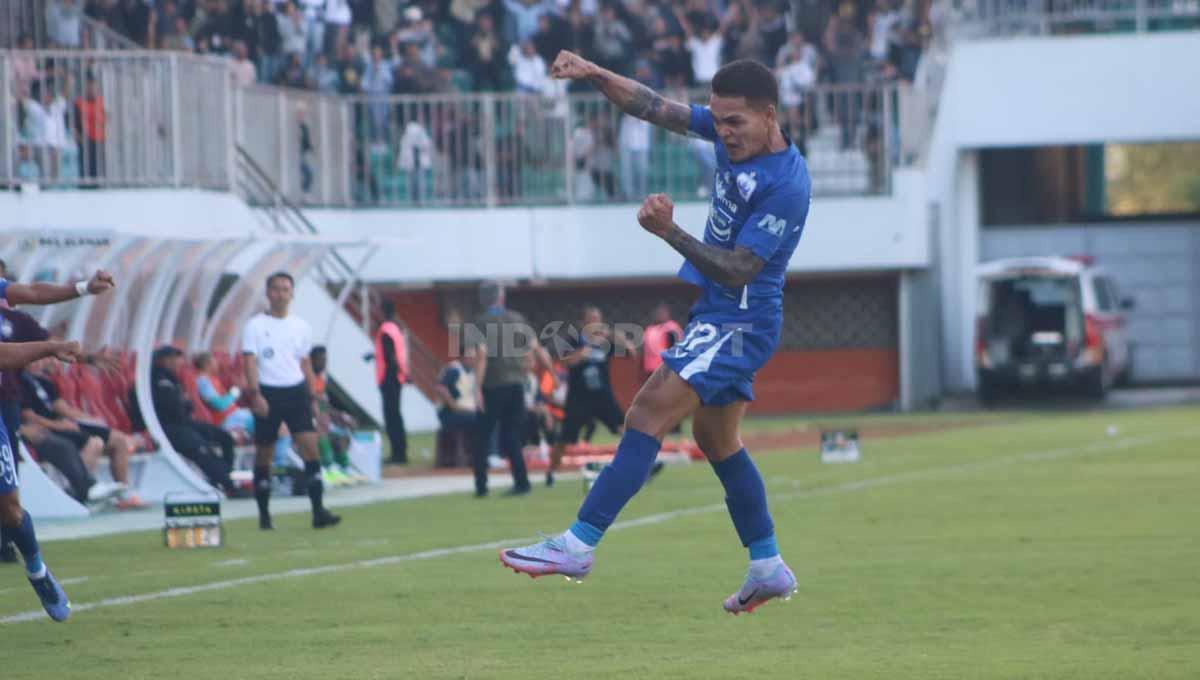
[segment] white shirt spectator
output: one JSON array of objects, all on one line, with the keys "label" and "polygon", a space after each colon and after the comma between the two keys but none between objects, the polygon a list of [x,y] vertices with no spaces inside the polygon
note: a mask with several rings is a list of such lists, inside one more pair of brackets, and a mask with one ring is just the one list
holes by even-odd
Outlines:
[{"label": "white shirt spectator", "polygon": [[[579,4],[580,15],[587,17],[594,17],[599,11],[599,0],[582,0]],[[558,9],[560,14],[565,16],[570,8],[574,0],[557,0]]]},{"label": "white shirt spectator", "polygon": [[872,58],[884,62],[887,58],[893,30],[900,21],[900,14],[894,10],[875,14],[871,33],[869,50]]},{"label": "white shirt spectator", "polygon": [[299,7],[306,19],[323,19],[323,10],[327,0],[299,0]]},{"label": "white shirt spectator", "polygon": [[547,66],[541,56],[534,52],[530,55],[525,54],[520,47],[514,45],[509,52],[508,58],[513,70],[514,79],[518,90],[523,92],[540,94],[545,92],[547,79]]},{"label": "white shirt spectator", "polygon": [[339,26],[346,26],[350,24],[352,20],[352,12],[348,0],[325,0],[325,8],[324,19],[327,24],[331,24]]},{"label": "white shirt spectator", "polygon": [[305,379],[301,366],[302,360],[307,358],[311,350],[311,326],[304,320],[291,314],[282,319],[265,313],[259,313],[250,319],[243,332],[242,353],[256,355],[260,385],[271,387],[292,387],[302,383]]},{"label": "white shirt spectator", "polygon": [[47,110],[48,118],[46,122],[45,138],[47,145],[60,149],[66,150],[75,148],[75,143],[68,127],[67,121],[68,103],[61,95],[57,95],[50,105]]},{"label": "white shirt spectator", "polygon": [[433,164],[433,144],[431,138],[425,128],[415,121],[410,121],[406,126],[399,143],[399,153],[397,157],[397,165],[402,169],[408,171],[431,168]]},{"label": "white shirt spectator", "polygon": [[651,146],[651,127],[650,123],[628,115],[624,115],[621,120],[619,135],[620,147],[626,151],[649,151]]},{"label": "white shirt spectator", "polygon": [[780,102],[785,107],[792,108],[800,106],[803,102],[804,93],[816,83],[816,73],[804,60],[798,60],[780,69],[778,74],[779,82]]},{"label": "white shirt spectator", "polygon": [[721,65],[721,54],[724,43],[723,37],[717,33],[713,33],[707,41],[694,36],[687,41],[687,48],[691,54],[692,58],[693,73],[697,82],[704,83],[710,82]]},{"label": "white shirt spectator", "polygon": [[49,146],[49,137],[51,124],[49,111],[37,100],[30,98],[24,101],[25,117],[25,124],[23,130],[24,136],[27,142],[35,146]]},{"label": "white shirt spectator", "polygon": [[235,87],[243,88],[254,84],[257,80],[257,72],[254,63],[246,59],[235,59],[230,62],[231,79]]},{"label": "white shirt spectator", "polygon": [[297,24],[285,14],[281,14],[276,17],[281,40],[281,47],[283,55],[297,54],[303,56],[307,50],[308,28],[302,16]]},{"label": "white shirt spectator", "polygon": [[45,17],[47,34],[51,42],[63,47],[78,48],[81,42],[81,29],[83,21],[82,0],[74,0],[70,2],[63,0],[49,0],[45,10]]},{"label": "white shirt spectator", "polygon": [[[819,55],[816,48],[813,44],[807,42],[799,50],[800,60],[807,64],[814,72],[818,71]],[[787,66],[792,60],[792,56],[797,50],[794,44],[790,41],[782,46],[776,56],[776,67],[781,69]]]}]

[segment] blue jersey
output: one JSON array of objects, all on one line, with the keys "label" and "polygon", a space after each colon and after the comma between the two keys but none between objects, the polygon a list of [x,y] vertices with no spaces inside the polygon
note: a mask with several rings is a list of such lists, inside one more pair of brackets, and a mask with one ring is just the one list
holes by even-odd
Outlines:
[{"label": "blue jersey", "polygon": [[[5,495],[14,492],[18,487],[15,460],[7,432],[7,427],[0,422],[0,495]],[[0,277],[0,299],[7,300],[7,290],[9,283],[6,279]]]},{"label": "blue jersey", "polygon": [[716,174],[704,238],[706,244],[732,250],[737,246],[744,246],[766,261],[765,266],[750,284],[739,289],[731,289],[711,281],[686,261],[679,272],[680,278],[701,287],[704,293],[699,305],[709,311],[729,310],[734,313],[759,307],[781,310],[782,294],[787,266],[802,234],[811,199],[811,182],[804,158],[792,143],[782,151],[752,158],[740,163],[732,163],[716,132],[711,110],[707,107],[692,105],[689,132],[714,143],[717,162]]}]

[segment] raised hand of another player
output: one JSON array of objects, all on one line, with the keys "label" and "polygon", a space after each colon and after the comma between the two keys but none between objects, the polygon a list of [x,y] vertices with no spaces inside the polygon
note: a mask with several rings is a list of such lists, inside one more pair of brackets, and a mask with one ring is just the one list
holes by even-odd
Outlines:
[{"label": "raised hand of another player", "polygon": [[550,70],[550,75],[555,78],[560,79],[576,80],[586,78],[593,74],[596,66],[591,62],[570,51],[561,50],[555,59]]},{"label": "raised hand of another player", "polygon": [[58,360],[69,363],[74,363],[80,356],[82,350],[79,342],[75,341],[60,341],[54,343],[54,352],[53,356]]},{"label": "raised hand of another player", "polygon": [[93,295],[104,293],[115,288],[115,282],[111,274],[103,270],[97,270],[88,282],[88,292]]},{"label": "raised hand of another player", "polygon": [[645,230],[657,236],[661,237],[674,227],[673,214],[673,201],[665,194],[651,194],[644,201],[638,213],[638,222]]}]

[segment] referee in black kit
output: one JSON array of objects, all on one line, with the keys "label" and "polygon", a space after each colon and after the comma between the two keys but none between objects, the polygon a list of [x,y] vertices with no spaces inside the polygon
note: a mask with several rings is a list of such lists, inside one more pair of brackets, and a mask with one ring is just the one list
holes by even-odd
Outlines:
[{"label": "referee in black kit", "polygon": [[248,394],[254,416],[254,436],[257,454],[253,473],[255,497],[258,505],[260,530],[273,530],[269,509],[271,490],[271,467],[281,422],[286,424],[303,460],[308,493],[312,506],[312,527],[318,529],[339,524],[341,518],[323,507],[323,485],[318,453],[318,436],[314,426],[313,398],[315,381],[309,358],[311,347],[311,327],[303,319],[289,314],[289,307],[294,295],[294,278],[286,272],[277,272],[267,277],[266,287],[270,311],[252,316],[244,330],[242,343]]}]

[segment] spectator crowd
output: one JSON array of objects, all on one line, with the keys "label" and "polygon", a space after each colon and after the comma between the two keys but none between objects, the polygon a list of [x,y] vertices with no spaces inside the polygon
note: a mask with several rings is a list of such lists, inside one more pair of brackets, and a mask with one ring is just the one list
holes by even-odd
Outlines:
[{"label": "spectator crowd", "polygon": [[572,50],[614,71],[643,79],[656,88],[703,86],[723,62],[748,57],[776,67],[790,95],[817,81],[859,82],[878,69],[890,77],[913,78],[926,25],[928,0],[853,0],[790,4],[777,0],[416,0],[213,0],[46,0],[45,17],[48,38],[55,46],[79,47],[85,15],[143,47],[227,56],[236,82],[257,82],[343,94],[416,94],[457,91],[546,92],[552,88],[547,71],[559,50]]}]

